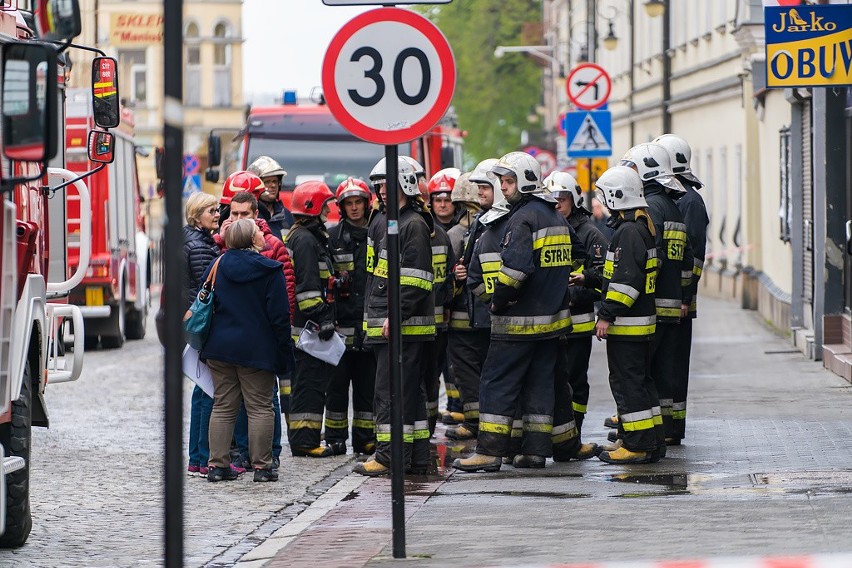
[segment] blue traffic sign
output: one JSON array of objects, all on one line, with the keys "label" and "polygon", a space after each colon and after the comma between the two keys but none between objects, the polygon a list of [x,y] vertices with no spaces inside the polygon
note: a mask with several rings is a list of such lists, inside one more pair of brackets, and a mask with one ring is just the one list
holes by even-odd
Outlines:
[{"label": "blue traffic sign", "polygon": [[568,156],[574,158],[608,157],[612,155],[612,124],[610,111],[573,111],[566,114],[564,128],[566,135]]}]

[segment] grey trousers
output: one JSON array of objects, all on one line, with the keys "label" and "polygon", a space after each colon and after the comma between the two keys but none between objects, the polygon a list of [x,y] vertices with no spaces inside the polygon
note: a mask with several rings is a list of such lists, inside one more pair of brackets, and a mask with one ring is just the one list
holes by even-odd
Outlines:
[{"label": "grey trousers", "polygon": [[209,425],[210,467],[230,468],[230,449],[236,418],[240,409],[240,402],[244,401],[248,417],[248,432],[250,460],[254,469],[269,469],[272,465],[272,443],[274,427],[274,413],[270,394],[274,389],[275,376],[272,372],[260,369],[244,367],[213,360],[207,360],[214,382],[214,403]]}]

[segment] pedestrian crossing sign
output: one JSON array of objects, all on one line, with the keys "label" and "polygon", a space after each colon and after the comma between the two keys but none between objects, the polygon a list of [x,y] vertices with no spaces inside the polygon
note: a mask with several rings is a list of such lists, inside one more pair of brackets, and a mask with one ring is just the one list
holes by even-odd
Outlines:
[{"label": "pedestrian crossing sign", "polygon": [[608,157],[612,155],[612,124],[610,111],[574,111],[567,113],[565,120],[565,127],[567,143],[567,157],[577,158]]}]

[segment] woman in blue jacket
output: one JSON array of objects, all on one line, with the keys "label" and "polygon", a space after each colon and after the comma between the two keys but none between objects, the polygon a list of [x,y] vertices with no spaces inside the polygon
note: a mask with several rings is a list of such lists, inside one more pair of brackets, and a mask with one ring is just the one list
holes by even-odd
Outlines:
[{"label": "woman in blue jacket", "polygon": [[238,474],[230,468],[229,451],[235,422],[242,400],[248,413],[250,459],[254,470],[254,482],[277,481],[279,475],[272,468],[272,444],[274,417],[271,397],[276,375],[283,375],[291,371],[294,365],[288,302],[281,302],[287,295],[286,282],[279,262],[268,259],[259,254],[265,243],[263,235],[253,220],[241,219],[231,225],[225,235],[226,251],[219,262],[214,288],[214,314],[209,336],[200,354],[211,370],[214,386],[214,404],[209,427],[210,452],[208,481],[234,480]]}]

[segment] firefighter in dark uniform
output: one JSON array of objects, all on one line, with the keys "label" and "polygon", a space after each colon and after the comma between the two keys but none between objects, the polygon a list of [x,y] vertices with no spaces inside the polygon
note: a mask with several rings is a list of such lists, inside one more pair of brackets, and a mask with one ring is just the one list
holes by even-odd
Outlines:
[{"label": "firefighter in dark uniform", "polygon": [[[296,221],[286,237],[286,243],[294,268],[296,283],[296,302],[293,321],[293,336],[297,346],[300,333],[310,321],[317,325],[320,340],[329,340],[335,332],[336,323],[333,296],[329,296],[330,282],[333,277],[333,262],[328,246],[329,237],[325,225],[329,211],[329,203],[335,197],[324,183],[312,180],[298,185],[293,192],[291,205]],[[293,456],[326,457],[333,455],[332,448],[320,445],[323,415],[329,383],[335,371],[333,366],[297,348],[295,352],[296,364],[293,376],[292,397],[289,419],[288,437]]]},{"label": "firefighter in dark uniform", "polygon": [[540,165],[531,155],[521,152],[513,152],[502,157],[492,170],[501,178],[501,190],[512,207],[502,241],[501,266],[491,299],[492,327],[491,344],[483,369],[480,390],[480,425],[476,453],[469,458],[454,460],[453,467],[466,471],[498,471],[509,450],[512,424],[519,404],[523,407],[524,436],[522,450],[513,463],[523,460],[528,467],[543,462],[552,452],[555,365],[559,347],[558,338],[571,328],[567,289],[571,268],[571,236],[567,221],[544,198]]},{"label": "firefighter in dark uniform", "polygon": [[685,190],[685,194],[676,203],[683,216],[689,244],[693,254],[691,300],[687,316],[681,320],[679,331],[672,393],[673,397],[672,413],[673,431],[671,438],[666,442],[672,445],[679,445],[685,436],[686,412],[690,357],[691,352],[693,319],[697,317],[697,304],[696,300],[699,281],[702,273],[706,251],[706,235],[709,219],[704,200],[696,191],[704,185],[693,173],[690,166],[691,148],[683,138],[672,134],[665,134],[654,140],[668,151],[672,164],[672,171]]},{"label": "firefighter in dark uniform", "polygon": [[[572,330],[564,339],[557,370],[557,389],[560,382],[566,381],[570,384],[572,396],[571,402],[573,418],[579,440],[589,398],[588,370],[594,332],[594,303],[600,300],[600,290],[585,286],[585,273],[590,272],[597,276],[589,281],[596,281],[602,270],[609,241],[590,221],[591,210],[585,206],[587,198],[574,177],[566,172],[554,172],[545,179],[545,186],[557,200],[556,208],[569,222],[586,254],[583,264],[572,275],[569,289]],[[573,448],[573,452],[563,454],[558,451],[560,445],[554,440],[554,460],[573,459],[587,459],[595,456],[599,451],[597,444],[582,444]]]},{"label": "firefighter in dark uniform", "polygon": [[[398,163],[398,174],[400,212],[398,225],[400,258],[401,360],[404,458],[406,472],[425,473],[429,460],[429,431],[426,413],[422,368],[428,364],[429,345],[435,338],[432,261],[430,239],[432,233],[431,216],[423,211],[415,171],[407,161],[400,159]],[[388,258],[386,237],[383,233],[374,244],[375,264],[367,278],[366,315],[366,345],[371,345],[375,353],[377,366],[374,405],[377,441],[376,453],[367,461],[356,465],[353,471],[370,477],[390,473],[391,422],[388,299]]]},{"label": "firefighter in dark uniform", "polygon": [[[673,405],[673,385],[677,356],[680,319],[685,316],[691,299],[691,281],[693,262],[691,249],[687,240],[686,228],[680,211],[675,204],[674,198],[683,195],[684,189],[674,178],[668,153],[662,146],[652,143],[643,143],[631,148],[621,161],[621,165],[634,168],[640,175],[649,212],[655,225],[658,260],[659,264],[655,298],[657,321],[657,328],[652,348],[651,371],[658,393],[663,424],[663,440],[673,437],[672,409]],[[660,445],[661,457],[665,457],[665,444]]]},{"label": "firefighter in dark uniform", "polygon": [[[495,192],[499,194],[499,181],[491,169],[498,161],[494,158],[481,161],[467,179],[471,187],[466,188],[455,186],[454,193],[458,190],[460,202],[469,202],[474,197],[462,195],[476,189],[476,199],[482,211],[476,215],[462,237],[456,252],[457,260],[453,270],[454,290],[449,333],[449,355],[455,379],[463,404],[464,420],[462,424],[448,427],[445,433],[447,438],[459,440],[475,439],[478,434],[479,418],[479,393],[481,372],[490,342],[490,313],[486,302],[475,300],[472,290],[468,284],[469,268],[474,260],[474,247],[486,228],[481,219],[493,206]],[[462,232],[462,223],[450,230],[451,243],[454,239],[454,233]],[[499,253],[499,247],[494,250]]]},{"label": "firefighter in dark uniform", "polygon": [[337,367],[326,401],[325,439],[336,455],[345,454],[349,427],[348,413],[350,383],[353,397],[352,447],[355,453],[370,454],[375,450],[375,425],[373,419],[373,405],[375,374],[375,358],[373,353],[364,349],[364,331],[362,326],[366,285],[367,224],[371,195],[369,187],[362,179],[348,178],[337,187],[336,197],[341,219],[339,223],[330,229],[330,244],[338,286],[335,287],[338,330],[345,338],[346,351]]},{"label": "firefighter in dark uniform", "polygon": [[654,299],[657,259],[654,225],[647,211],[641,179],[632,168],[617,166],[606,171],[596,182],[612,215],[608,223],[616,230],[608,247],[603,273],[602,291],[603,297],[595,330],[598,339],[607,339],[607,356],[611,390],[617,406],[618,426],[621,437],[598,456],[603,462],[620,464],[647,463],[658,459],[657,425],[661,425],[658,397],[650,374],[651,346],[656,326],[656,309]]}]

